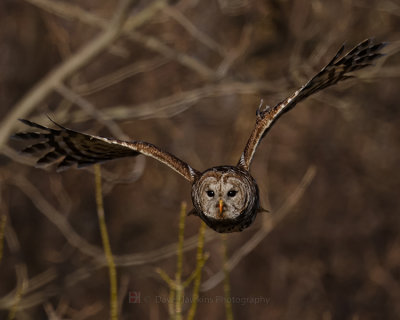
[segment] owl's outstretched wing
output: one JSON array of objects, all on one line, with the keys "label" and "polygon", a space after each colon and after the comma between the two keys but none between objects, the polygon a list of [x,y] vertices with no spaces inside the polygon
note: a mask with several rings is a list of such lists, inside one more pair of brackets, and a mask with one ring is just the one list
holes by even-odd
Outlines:
[{"label": "owl's outstretched wing", "polygon": [[301,88],[289,97],[273,107],[268,107],[264,110],[260,111],[261,105],[256,114],[257,115],[255,127],[252,132],[239,161],[238,166],[248,171],[257,147],[272,125],[280,116],[294,107],[299,102],[311,95],[327,87],[335,84],[340,81],[353,77],[349,73],[371,65],[372,61],[384,55],[380,51],[387,43],[380,43],[374,44],[371,38],[363,41],[341,58],[345,46],[342,46],[332,60],[317,74]]},{"label": "owl's outstretched wing", "polygon": [[165,164],[192,183],[199,172],[190,167],[187,163],[149,143],[141,141],[134,141],[128,142],[110,138],[106,138],[85,134],[68,129],[55,123],[59,128],[58,130],[49,128],[30,121],[20,119],[25,124],[34,128],[40,129],[44,132],[24,132],[16,133],[13,138],[25,140],[36,140],[36,143],[22,150],[21,152],[27,154],[35,155],[40,154],[41,156],[37,162],[38,166],[58,163],[57,170],[63,170],[75,165],[82,167],[114,159],[125,157],[136,156],[140,154],[151,157]]}]

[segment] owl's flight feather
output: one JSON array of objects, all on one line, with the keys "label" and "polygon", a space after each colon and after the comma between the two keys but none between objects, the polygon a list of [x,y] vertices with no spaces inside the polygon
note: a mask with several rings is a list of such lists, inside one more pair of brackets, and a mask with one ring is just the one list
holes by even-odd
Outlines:
[{"label": "owl's flight feather", "polygon": [[[43,130],[45,132],[33,132],[17,133],[14,137],[26,140],[31,139],[40,141],[26,148],[22,152],[30,154],[42,153],[37,165],[45,165],[58,162],[58,169],[62,170],[76,164],[81,167],[114,159],[142,154],[156,159],[165,164],[180,174],[189,181],[194,182],[201,174],[196,170],[190,167],[187,163],[149,143],[140,141],[134,141],[128,142],[110,138],[106,138],[80,133],[63,127],[57,124],[59,130],[48,128],[27,120],[20,120],[31,127]],[[352,77],[351,72],[367,67],[375,60],[383,55],[380,51],[385,45],[385,43],[374,44],[370,38],[359,44],[341,58],[345,46],[342,46],[330,62],[317,74],[301,88],[289,97],[273,107],[269,107],[264,110],[257,110],[256,125],[252,132],[237,166],[241,169],[248,171],[257,147],[272,125],[280,116],[291,109],[298,103],[307,97],[327,87]]]},{"label": "owl's flight feather", "polygon": [[187,163],[149,143],[141,141],[133,141],[129,142],[111,138],[106,138],[85,134],[68,129],[58,124],[59,130],[49,128],[30,121],[21,119],[24,124],[34,128],[40,129],[45,132],[22,132],[14,134],[14,138],[25,140],[36,140],[36,143],[22,150],[22,153],[35,155],[42,154],[36,165],[46,165],[58,163],[58,170],[64,170],[76,164],[78,167],[82,167],[118,158],[134,156],[141,154],[151,157],[165,164],[188,180],[192,182],[199,173],[198,171],[190,167]]},{"label": "owl's flight feather", "polygon": [[383,43],[374,44],[371,38],[363,41],[341,58],[345,46],[342,46],[332,60],[317,74],[301,88],[289,97],[273,107],[269,107],[262,111],[257,110],[256,124],[247,143],[243,153],[237,165],[245,170],[249,170],[250,165],[257,147],[272,125],[280,116],[294,107],[298,103],[307,97],[327,87],[352,77],[351,72],[370,66],[372,62],[384,55],[379,51],[387,44]]},{"label": "owl's flight feather", "polygon": [[154,158],[170,167],[192,183],[192,201],[195,208],[191,212],[198,216],[209,226],[218,232],[230,232],[241,231],[252,224],[257,214],[261,210],[259,200],[259,190],[256,182],[249,172],[250,164],[259,143],[266,134],[273,123],[283,114],[295,106],[298,102],[319,91],[340,81],[350,78],[352,72],[370,65],[373,61],[381,56],[380,50],[384,47],[383,43],[373,44],[371,40],[365,40],[341,58],[343,46],[332,60],[316,75],[300,89],[288,98],[279,103],[275,107],[257,111],[256,124],[237,166],[222,166],[214,167],[200,173],[181,160],[149,143],[138,141],[127,142],[115,139],[99,137],[81,133],[65,128],[56,124],[60,129],[51,129],[26,120],[20,120],[27,125],[40,130],[40,132],[33,132],[17,133],[14,137],[25,140],[36,140],[36,143],[24,149],[23,153],[34,154],[40,154],[39,165],[57,163],[59,168],[63,169],[76,164],[80,167],[122,157],[136,156],[141,154]]}]

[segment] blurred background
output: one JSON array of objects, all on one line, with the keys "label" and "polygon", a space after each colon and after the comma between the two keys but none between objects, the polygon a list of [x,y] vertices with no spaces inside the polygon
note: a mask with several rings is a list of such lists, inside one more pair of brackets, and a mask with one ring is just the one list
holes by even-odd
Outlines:
[{"label": "blurred background", "polygon": [[[176,155],[201,171],[213,166],[236,163],[255,123],[255,112],[262,98],[267,105],[274,105],[299,88],[329,61],[344,42],[347,50],[368,37],[390,42],[385,55],[375,66],[357,73],[357,77],[310,97],[279,120],[258,148],[251,170],[260,187],[262,206],[270,210],[270,214],[260,214],[253,226],[240,233],[226,235],[232,297],[250,299],[243,303],[233,303],[234,319],[398,319],[400,312],[400,261],[399,170],[400,154],[399,69],[400,7],[399,1],[383,0],[296,1],[292,0],[134,1],[122,29],[111,33],[118,9],[117,2],[100,0],[70,1],[29,0],[2,0],[0,4],[0,154],[0,253],[0,318],[35,319],[109,319],[109,284],[96,212],[93,169],[72,169],[61,173],[33,168],[34,161],[15,152],[26,145],[7,139],[10,134],[27,129],[15,119],[26,118],[44,125],[53,126],[46,116],[67,127],[93,134],[148,141]],[[154,160],[137,157],[102,165],[105,211],[112,250],[116,257],[121,319],[168,319],[168,303],[157,301],[157,297],[168,298],[169,288],[155,270],[160,267],[173,278],[176,270],[175,252],[181,203],[185,201],[191,210],[190,184],[170,169]],[[205,250],[210,255],[203,270],[200,297],[209,300],[199,304],[196,319],[222,319],[226,317],[224,304],[214,300],[224,294],[221,272],[223,265],[223,241],[220,235],[210,230],[206,234]],[[195,267],[196,241],[200,220],[192,215],[186,221],[183,277],[189,276]],[[128,295],[139,292],[143,303],[129,303]]]}]

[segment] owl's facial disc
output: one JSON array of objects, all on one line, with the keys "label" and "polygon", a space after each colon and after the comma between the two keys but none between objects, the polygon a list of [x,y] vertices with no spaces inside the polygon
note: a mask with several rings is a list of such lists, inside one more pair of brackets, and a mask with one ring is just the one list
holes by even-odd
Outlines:
[{"label": "owl's facial disc", "polygon": [[210,176],[205,178],[200,188],[199,193],[200,198],[204,199],[200,204],[202,211],[206,215],[214,219],[219,219],[236,218],[241,212],[246,205],[247,197],[245,184],[236,177],[226,174],[224,175]]},{"label": "owl's facial disc", "polygon": [[[248,214],[253,215],[258,208],[258,189],[253,178],[246,172],[241,171],[234,167],[217,167],[204,172],[198,181],[193,185],[192,192],[192,198],[197,214],[211,227],[219,232],[226,232],[239,231],[245,228],[244,223]],[[251,222],[246,225],[247,227]]]}]

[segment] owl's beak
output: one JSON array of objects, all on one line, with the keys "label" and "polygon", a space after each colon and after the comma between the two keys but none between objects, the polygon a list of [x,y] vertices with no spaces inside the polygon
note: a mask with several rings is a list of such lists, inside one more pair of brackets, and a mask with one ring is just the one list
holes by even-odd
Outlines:
[{"label": "owl's beak", "polygon": [[222,199],[220,199],[219,202],[219,211],[221,215],[223,211],[223,206],[224,204]]}]

